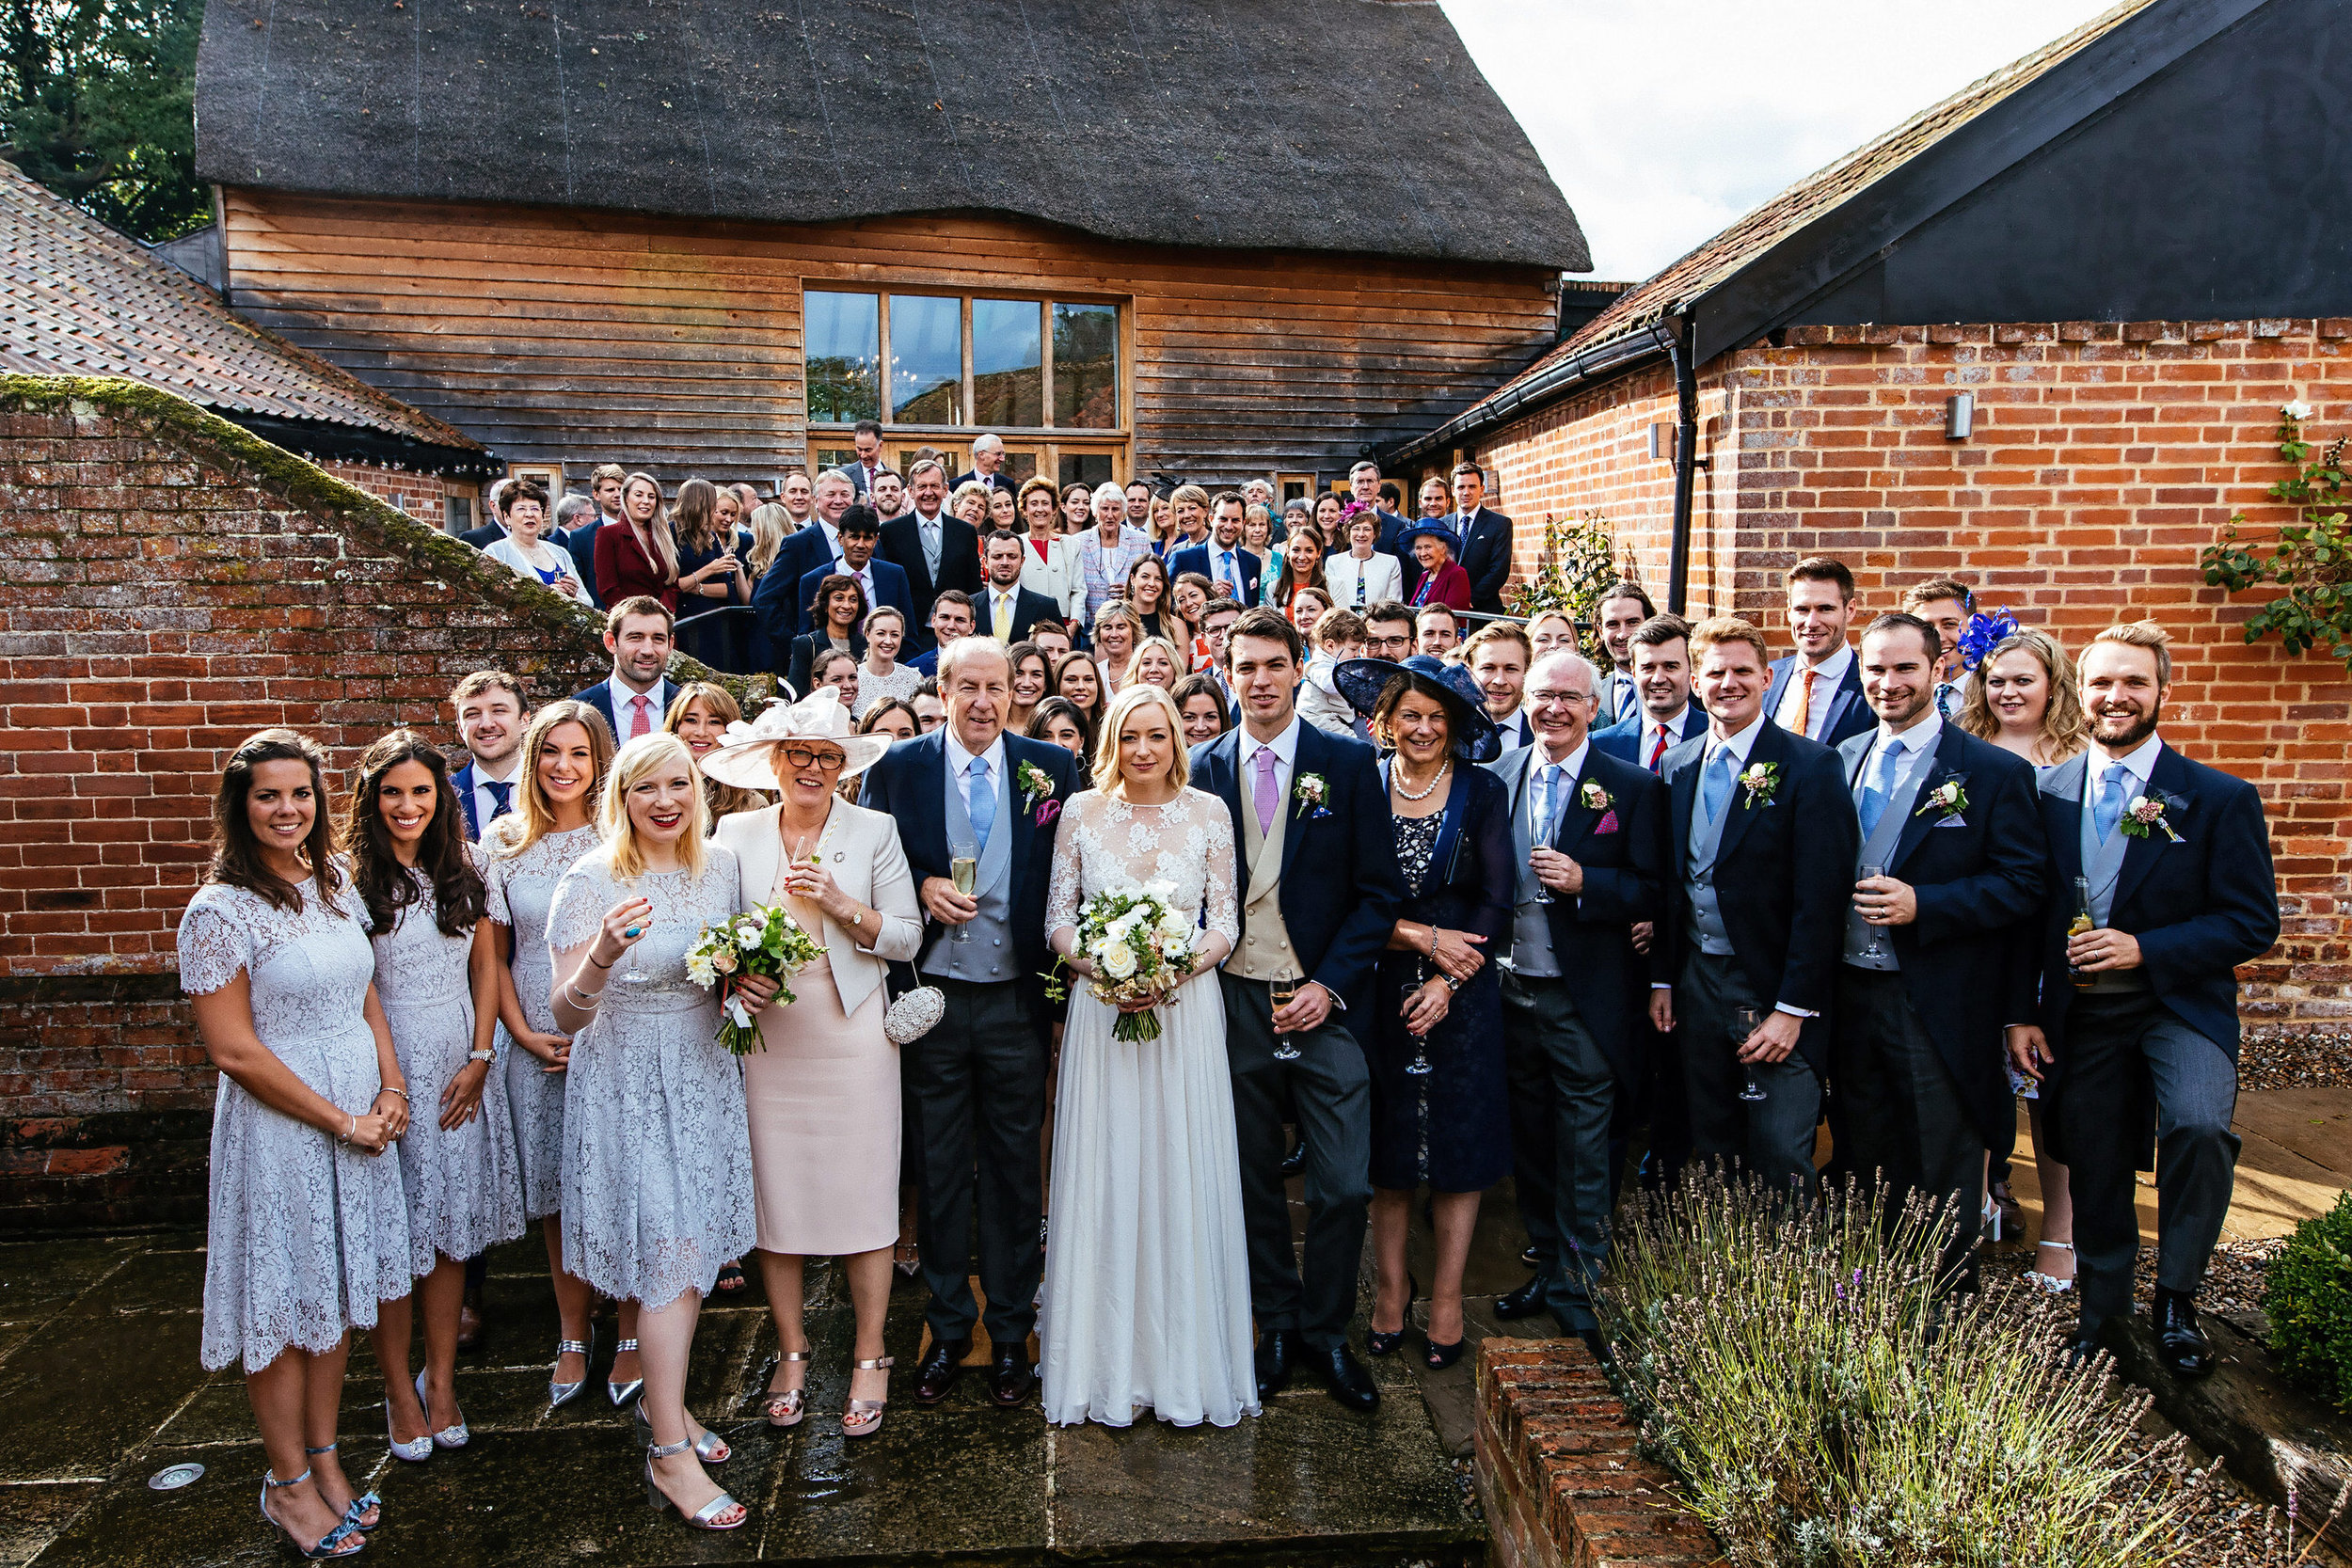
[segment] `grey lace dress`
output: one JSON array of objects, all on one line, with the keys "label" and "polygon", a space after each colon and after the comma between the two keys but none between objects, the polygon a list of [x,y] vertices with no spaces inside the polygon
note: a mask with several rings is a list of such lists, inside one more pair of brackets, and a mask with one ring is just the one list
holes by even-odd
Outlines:
[{"label": "grey lace dress", "polygon": [[[407,1295],[412,1278],[399,1157],[341,1146],[326,1132],[267,1107],[223,1072],[218,1079],[210,1152],[207,1254],[199,1360],[210,1370],[242,1360],[247,1372],[264,1369],[288,1346],[319,1354],[335,1349],[350,1328],[374,1326],[378,1302]],[[246,973],[255,1034],[303,1083],[345,1111],[364,1116],[382,1086],[374,1037],[363,1010],[374,963],[358,896],[345,882],[336,909],[326,904],[314,878],[300,884],[301,910],[280,911],[253,892],[212,883],[199,888],[181,920],[176,940],[183,990],[191,996],[210,995]]]},{"label": "grey lace dress", "polygon": [[718,1000],[688,978],[683,956],[707,924],[736,913],[738,871],[732,851],[710,843],[702,874],[649,874],[626,886],[611,876],[608,850],[592,854],[564,873],[548,921],[548,945],[554,954],[594,941],[607,911],[627,897],[644,897],[654,908],[645,936],[613,966],[594,1019],[574,1039],[565,1095],[563,1146],[564,1268],[609,1296],[658,1308],[691,1288],[707,1296],[723,1261],[749,1253],[755,1242],[755,1197],[744,1094],[739,1062],[717,1042]]},{"label": "grey lace dress", "polygon": [[391,930],[373,932],[374,980],[410,1096],[411,1123],[397,1147],[407,1207],[411,1269],[419,1276],[432,1272],[437,1256],[463,1260],[522,1234],[525,1227],[522,1188],[503,1077],[495,1064],[485,1078],[478,1114],[456,1129],[442,1129],[440,1097],[470,1058],[476,1017],[468,975],[472,935],[447,936],[438,927],[437,903],[429,879],[412,871],[421,896],[396,911]]},{"label": "grey lace dress", "polygon": [[[501,854],[516,818],[509,816],[489,831],[485,869],[489,918],[512,929],[511,970],[520,1006],[532,1030],[559,1034],[552,1014],[553,977],[546,934],[548,912],[559,879],[580,859],[598,847],[601,838],[594,826],[548,834],[517,854]],[[534,1220],[561,1212],[561,1164],[565,1073],[548,1073],[541,1059],[519,1047],[501,1024],[499,1031],[500,1070],[504,1079],[504,1101],[519,1163],[525,1216]]]}]

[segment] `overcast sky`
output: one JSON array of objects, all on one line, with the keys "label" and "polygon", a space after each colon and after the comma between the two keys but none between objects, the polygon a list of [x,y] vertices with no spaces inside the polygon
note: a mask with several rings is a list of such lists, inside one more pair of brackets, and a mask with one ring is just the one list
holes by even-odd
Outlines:
[{"label": "overcast sky", "polygon": [[1576,213],[1592,249],[1594,278],[1639,281],[1777,192],[1969,83],[2106,9],[2113,0],[1441,0],[1443,8],[1488,80],[1516,115]]}]

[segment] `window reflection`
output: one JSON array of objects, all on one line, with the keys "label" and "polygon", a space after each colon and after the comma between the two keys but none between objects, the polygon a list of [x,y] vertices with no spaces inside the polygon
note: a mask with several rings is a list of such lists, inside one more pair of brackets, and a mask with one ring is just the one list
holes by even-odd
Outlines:
[{"label": "window reflection", "polygon": [[804,297],[805,374],[808,418],[815,422],[849,422],[880,416],[879,379],[879,295],[809,291]]},{"label": "window reflection", "polygon": [[913,295],[890,296],[891,372],[889,388],[893,420],[898,422],[946,425],[961,424],[961,325],[960,299]]},{"label": "window reflection", "polygon": [[976,299],[972,301],[973,424],[1032,429],[1042,423],[1042,375],[1041,312],[1037,301]]},{"label": "window reflection", "polygon": [[1111,306],[1057,304],[1054,308],[1054,425],[1063,428],[1114,428],[1119,424],[1117,309]]}]

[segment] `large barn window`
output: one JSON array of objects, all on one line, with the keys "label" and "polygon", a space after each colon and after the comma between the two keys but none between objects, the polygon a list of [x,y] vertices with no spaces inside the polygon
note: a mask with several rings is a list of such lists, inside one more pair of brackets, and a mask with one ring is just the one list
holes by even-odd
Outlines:
[{"label": "large barn window", "polygon": [[[1125,454],[1110,446],[1123,430],[1120,308],[1113,304],[892,292],[858,293],[808,287],[804,292],[803,322],[808,417],[817,444],[828,451],[847,444],[836,428],[876,418],[914,445],[920,433],[988,430],[1003,433],[1084,432],[1085,468],[1089,473]],[[1069,467],[1082,448],[1034,439],[1017,456],[1048,473]]]}]

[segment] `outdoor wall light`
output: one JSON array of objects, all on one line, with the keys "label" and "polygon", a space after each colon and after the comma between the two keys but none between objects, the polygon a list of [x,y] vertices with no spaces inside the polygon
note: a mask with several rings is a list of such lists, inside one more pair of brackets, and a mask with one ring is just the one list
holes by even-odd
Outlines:
[{"label": "outdoor wall light", "polygon": [[1974,395],[1969,392],[1961,392],[1947,397],[1945,431],[1947,439],[1966,440],[1972,433],[1974,413]]}]

